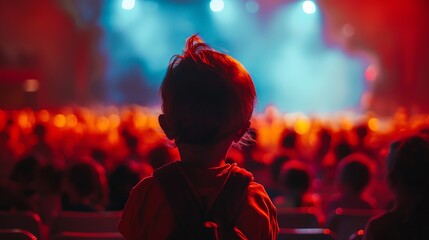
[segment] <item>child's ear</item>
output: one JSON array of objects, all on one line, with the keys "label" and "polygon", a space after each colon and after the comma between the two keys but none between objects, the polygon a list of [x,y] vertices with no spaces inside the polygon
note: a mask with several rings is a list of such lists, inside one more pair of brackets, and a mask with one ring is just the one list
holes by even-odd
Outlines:
[{"label": "child's ear", "polygon": [[237,143],[237,142],[241,141],[240,140],[248,130],[249,129],[251,124],[250,121],[246,121],[248,122],[239,130],[235,136],[234,135],[233,141]]},{"label": "child's ear", "polygon": [[172,140],[176,138],[176,134],[173,128],[168,122],[165,114],[160,114],[158,118],[158,121],[161,127],[166,135],[168,139]]}]

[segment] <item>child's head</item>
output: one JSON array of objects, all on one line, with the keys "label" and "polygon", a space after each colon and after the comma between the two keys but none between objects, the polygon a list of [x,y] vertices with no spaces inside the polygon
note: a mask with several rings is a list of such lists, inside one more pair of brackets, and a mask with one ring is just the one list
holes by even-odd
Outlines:
[{"label": "child's head", "polygon": [[164,114],[160,116],[160,123],[169,138],[175,140],[177,144],[183,143],[188,144],[215,144],[233,135],[237,142],[249,127],[256,96],[255,87],[249,74],[243,66],[236,60],[228,55],[216,51],[203,42],[197,35],[192,35],[187,41],[183,54],[174,56],[169,66],[161,87],[161,93],[163,102],[162,109]]},{"label": "child's head", "polygon": [[341,161],[338,167],[339,171],[338,172],[338,180],[341,186],[352,192],[360,193],[366,188],[369,183],[371,175],[371,161],[366,155],[358,153],[354,153],[349,155],[343,159]]}]

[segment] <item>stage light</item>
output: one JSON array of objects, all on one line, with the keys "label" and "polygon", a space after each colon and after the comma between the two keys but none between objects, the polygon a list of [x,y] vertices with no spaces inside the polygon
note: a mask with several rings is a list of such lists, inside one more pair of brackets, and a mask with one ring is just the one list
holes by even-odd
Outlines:
[{"label": "stage light", "polygon": [[257,1],[252,0],[245,2],[245,7],[248,12],[251,13],[255,13],[259,11],[259,5]]},{"label": "stage light", "polygon": [[214,12],[221,12],[224,8],[224,4],[223,0],[211,0],[210,5],[210,9]]},{"label": "stage light", "polygon": [[135,6],[135,0],[123,0],[122,3],[122,8],[125,10],[132,10]]},{"label": "stage light", "polygon": [[307,0],[302,3],[302,7],[303,11],[307,14],[314,14],[316,11],[316,6],[314,2],[312,1]]}]

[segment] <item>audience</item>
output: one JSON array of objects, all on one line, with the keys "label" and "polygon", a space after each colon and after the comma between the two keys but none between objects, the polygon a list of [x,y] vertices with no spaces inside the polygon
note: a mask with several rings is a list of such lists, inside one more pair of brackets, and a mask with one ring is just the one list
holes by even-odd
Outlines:
[{"label": "audience", "polygon": [[[175,158],[165,153],[173,148],[162,146],[164,142],[157,123],[157,114],[137,105],[120,108],[110,108],[102,113],[84,108],[75,108],[57,111],[29,110],[4,111],[2,122],[7,123],[0,126],[0,210],[32,210],[39,214],[45,224],[49,224],[52,218],[61,210],[86,210],[90,211],[111,210],[122,210],[124,202],[128,199],[128,190],[133,183],[151,174],[156,169]],[[299,133],[293,128],[295,121],[287,115],[271,117],[269,123],[276,122],[275,128],[265,122],[266,118],[263,114],[254,116],[252,120],[253,129],[251,133],[257,141],[242,147],[242,155],[229,158],[234,160],[239,159],[239,165],[248,168],[257,179],[261,179],[270,196],[278,206],[308,206],[312,202],[305,199],[297,200],[293,197],[284,198],[286,189],[281,188],[282,165],[301,154],[300,162],[314,178],[310,178],[308,185],[312,193],[321,196],[320,201],[326,214],[339,207],[345,208],[386,209],[393,207],[389,212],[373,220],[368,226],[367,239],[376,239],[384,228],[378,226],[388,221],[396,224],[396,217],[403,219],[403,224],[392,227],[394,233],[404,239],[410,239],[414,232],[418,234],[425,221],[418,213],[428,211],[418,198],[425,199],[423,186],[416,185],[409,189],[409,183],[413,181],[424,183],[424,176],[419,177],[420,170],[408,170],[413,173],[411,177],[400,171],[414,168],[403,163],[405,152],[413,152],[406,146],[417,145],[416,151],[424,149],[422,142],[423,135],[428,135],[429,123],[420,117],[409,116],[405,119],[387,118],[383,120],[383,129],[370,126],[368,120],[346,127],[339,124],[335,118],[327,120],[317,119],[311,122],[308,131]],[[104,178],[109,178],[104,191],[85,198],[82,209],[73,206],[70,195],[74,194],[70,187],[70,173],[80,158],[90,157],[105,169]],[[415,169],[424,169],[424,163],[409,153],[406,161],[415,164]],[[392,140],[420,132],[419,136],[396,142],[389,152],[387,146]],[[357,152],[368,156],[365,161],[352,161]],[[364,186],[367,175],[374,180],[368,188]],[[396,200],[394,205],[388,204],[393,192]],[[360,183],[353,183],[354,174],[359,175]],[[29,122],[24,123],[19,117],[26,114]],[[375,171],[366,172],[368,161]],[[391,191],[385,180],[388,175]],[[91,180],[87,180],[88,186],[92,185]],[[390,152],[388,160],[386,164],[386,155]],[[64,123],[57,119],[67,119]],[[422,180],[409,180],[415,177]],[[334,184],[335,179],[338,183],[336,188]],[[353,167],[345,167],[350,163]],[[261,125],[264,131],[261,135]],[[57,200],[62,196],[62,201]]]}]

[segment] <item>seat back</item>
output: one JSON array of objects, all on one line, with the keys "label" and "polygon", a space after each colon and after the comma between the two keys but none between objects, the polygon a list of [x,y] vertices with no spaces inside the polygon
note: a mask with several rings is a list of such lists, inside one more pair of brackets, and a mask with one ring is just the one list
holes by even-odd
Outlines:
[{"label": "seat back", "polygon": [[106,233],[93,233],[73,232],[63,232],[58,234],[52,239],[55,240],[124,240],[125,238],[119,233],[114,233],[110,232]]},{"label": "seat back", "polygon": [[50,235],[53,237],[62,232],[72,232],[95,233],[112,233],[117,232],[117,224],[121,216],[121,212],[62,212],[52,220]]},{"label": "seat back", "polygon": [[278,235],[277,240],[334,240],[336,239],[334,233],[328,229],[318,228],[312,228],[304,229],[306,228],[291,229],[281,228]]},{"label": "seat back", "polygon": [[280,228],[319,228],[320,224],[317,216],[315,208],[280,208],[277,210],[278,222]]},{"label": "seat back", "polygon": [[0,229],[19,229],[27,231],[39,239],[41,238],[41,231],[42,225],[40,217],[36,213],[29,211],[0,211]]},{"label": "seat back", "polygon": [[349,240],[361,240],[363,239],[364,231],[365,230],[358,230],[358,231],[352,234],[348,239]]},{"label": "seat back", "polygon": [[37,240],[37,239],[34,235],[27,231],[20,229],[0,229],[0,239],[17,240]]},{"label": "seat back", "polygon": [[351,209],[347,209],[337,208],[334,213],[329,216],[327,222],[326,227],[330,229],[336,233],[338,240],[348,240],[351,235],[359,230],[364,229],[369,219],[381,211],[377,210],[367,210]]}]

